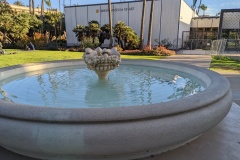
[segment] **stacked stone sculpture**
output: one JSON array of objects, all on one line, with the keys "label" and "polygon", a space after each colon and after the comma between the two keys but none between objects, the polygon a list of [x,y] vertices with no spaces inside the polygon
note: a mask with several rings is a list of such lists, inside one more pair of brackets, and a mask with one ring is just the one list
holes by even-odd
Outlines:
[{"label": "stacked stone sculpture", "polygon": [[120,62],[121,62],[121,58],[120,54],[115,47],[111,49],[105,49],[107,48],[102,49],[99,47],[94,50],[90,49],[92,48],[87,48],[86,47],[85,52],[83,55],[83,59],[87,65],[88,69],[95,71],[99,78],[100,79],[106,79],[109,72],[109,71],[114,69],[119,66]]}]

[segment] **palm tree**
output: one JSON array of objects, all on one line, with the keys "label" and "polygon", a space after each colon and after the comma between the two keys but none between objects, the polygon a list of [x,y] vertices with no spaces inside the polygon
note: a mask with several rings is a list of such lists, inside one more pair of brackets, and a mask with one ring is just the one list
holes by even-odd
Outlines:
[{"label": "palm tree", "polygon": [[[44,22],[44,2],[48,5],[46,6],[51,6],[51,1],[49,0],[42,0],[41,3],[41,18],[42,22]],[[42,33],[43,31],[43,23],[42,24]]]},{"label": "palm tree", "polygon": [[110,32],[110,42],[109,47],[112,48],[113,44],[113,37],[112,24],[112,17],[111,4],[111,0],[108,0],[108,6],[109,18]]},{"label": "palm tree", "polygon": [[[34,0],[29,0],[29,13],[34,15],[35,13],[35,9]],[[20,2],[21,2],[21,1],[20,0]]]},{"label": "palm tree", "polygon": [[33,14],[32,12],[33,16],[35,13],[35,9],[34,0],[32,0],[32,6]]},{"label": "palm tree", "polygon": [[199,13],[200,7],[202,3],[202,0],[200,0],[199,7],[198,5],[197,16]]},{"label": "palm tree", "polygon": [[18,0],[12,4],[15,4],[13,5],[24,6],[22,2],[19,0]]},{"label": "palm tree", "polygon": [[203,10],[203,17],[205,14],[206,9],[207,11],[207,6],[203,4],[199,7]]},{"label": "palm tree", "polygon": [[41,17],[45,16],[44,15],[44,3],[46,3],[48,7],[49,6],[50,8],[51,4],[51,0],[41,0]]},{"label": "palm tree", "polygon": [[142,15],[141,26],[140,41],[140,49],[142,50],[143,49],[144,41],[144,28],[145,16],[146,4],[146,0],[143,0],[143,4]]},{"label": "palm tree", "polygon": [[29,0],[29,12],[31,15],[32,11],[32,0]]},{"label": "palm tree", "polygon": [[197,0],[193,0],[193,5],[191,7],[194,11],[196,8],[196,6]]},{"label": "palm tree", "polygon": [[152,26],[153,22],[154,8],[154,0],[152,0],[151,3],[150,17],[149,24],[148,39],[148,43],[147,44],[150,48],[151,50],[152,46],[151,48],[152,42],[151,43],[152,37]]}]

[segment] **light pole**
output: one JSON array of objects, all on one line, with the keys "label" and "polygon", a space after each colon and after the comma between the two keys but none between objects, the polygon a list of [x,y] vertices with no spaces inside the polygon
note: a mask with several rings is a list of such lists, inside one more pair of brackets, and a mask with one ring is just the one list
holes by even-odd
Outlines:
[{"label": "light pole", "polygon": [[110,33],[110,41],[109,48],[112,48],[113,46],[113,38],[112,23],[112,13],[111,4],[111,0],[108,0],[108,4],[109,18]]}]

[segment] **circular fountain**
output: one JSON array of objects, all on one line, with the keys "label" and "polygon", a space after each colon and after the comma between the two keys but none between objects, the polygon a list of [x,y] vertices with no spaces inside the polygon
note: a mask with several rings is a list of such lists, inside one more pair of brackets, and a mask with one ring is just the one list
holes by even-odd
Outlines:
[{"label": "circular fountain", "polygon": [[109,71],[114,69],[120,65],[121,59],[120,54],[114,46],[111,50],[109,49],[104,48],[103,50],[99,47],[94,50],[93,50],[90,48],[86,48],[83,57],[83,59],[87,65],[87,66],[90,70],[94,70],[100,79],[102,80],[106,79],[109,72]]},{"label": "circular fountain", "polygon": [[[0,100],[0,145],[7,149],[20,154],[32,157],[43,159],[59,160],[89,159],[132,159],[149,156],[170,150],[185,144],[190,141],[196,138],[219,123],[227,115],[232,103],[232,96],[229,83],[225,78],[218,74],[209,70],[193,66],[182,64],[159,61],[123,60],[120,65],[127,65],[149,67],[161,70],[171,70],[195,77],[205,85],[205,90],[196,94],[179,99],[169,101],[144,105],[95,108],[66,108],[39,106],[20,104],[4,100]],[[0,69],[0,81],[3,81],[16,75],[40,70],[60,67],[79,66],[85,65],[83,61],[69,60],[71,61],[59,61],[15,66]],[[107,76],[99,77],[101,79]],[[99,68],[100,71],[104,69]]]}]

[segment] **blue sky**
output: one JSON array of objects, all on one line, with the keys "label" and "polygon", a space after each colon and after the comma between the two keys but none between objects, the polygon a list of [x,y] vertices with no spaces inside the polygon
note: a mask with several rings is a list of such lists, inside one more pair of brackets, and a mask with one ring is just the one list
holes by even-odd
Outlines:
[{"label": "blue sky", "polygon": [[[238,8],[240,9],[240,0],[202,0],[202,3],[206,5],[208,8],[205,13],[206,15],[210,15],[213,16],[220,12],[221,9],[225,9]],[[108,1],[106,0],[60,0],[61,7],[61,11],[63,11],[63,6],[62,8],[64,1],[65,1],[65,5],[69,6],[70,4],[73,5],[77,5],[102,3],[107,3]],[[54,8],[59,8],[59,0],[51,0],[53,9]],[[29,1],[30,0],[20,0],[24,5],[28,5]],[[133,0],[111,0],[112,2],[129,1],[135,1]],[[35,6],[40,5],[41,0],[35,0]],[[190,6],[192,5],[192,1],[194,0],[185,0]],[[17,0],[7,0],[7,2],[12,3],[13,3]],[[202,14],[201,10],[200,12],[200,16]],[[198,0],[198,4],[200,0]]]}]

